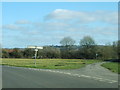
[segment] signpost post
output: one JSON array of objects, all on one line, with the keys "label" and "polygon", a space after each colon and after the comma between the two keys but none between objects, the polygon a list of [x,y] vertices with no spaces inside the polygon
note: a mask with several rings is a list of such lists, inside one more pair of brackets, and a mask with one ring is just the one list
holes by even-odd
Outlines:
[{"label": "signpost post", "polygon": [[96,52],[96,60],[98,55]]},{"label": "signpost post", "polygon": [[35,57],[34,55],[35,59],[34,57],[34,64],[36,68],[36,62],[38,49],[43,49],[43,47],[37,46],[29,46],[26,48],[30,48],[35,50]]}]

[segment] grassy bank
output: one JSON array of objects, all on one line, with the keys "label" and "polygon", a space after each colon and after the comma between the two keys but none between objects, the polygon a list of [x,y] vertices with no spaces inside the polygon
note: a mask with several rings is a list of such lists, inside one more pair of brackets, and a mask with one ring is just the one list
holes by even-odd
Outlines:
[{"label": "grassy bank", "polygon": [[94,63],[101,62],[98,60],[84,60],[80,59],[82,60],[78,59],[38,59],[36,60],[37,64],[36,68],[34,65],[34,59],[2,59],[2,63],[0,64],[5,65],[7,65],[21,67],[27,67],[34,68],[49,69],[77,69],[85,66],[86,65]]},{"label": "grassy bank", "polygon": [[113,62],[108,62],[110,63],[105,63],[100,66],[102,66],[108,69],[113,72],[118,73],[120,74],[120,70],[118,68],[120,65],[120,64]]}]

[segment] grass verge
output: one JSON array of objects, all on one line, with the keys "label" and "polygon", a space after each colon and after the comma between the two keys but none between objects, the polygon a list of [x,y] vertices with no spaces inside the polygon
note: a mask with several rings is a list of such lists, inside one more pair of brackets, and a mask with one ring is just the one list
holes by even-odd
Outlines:
[{"label": "grass verge", "polygon": [[100,60],[89,60],[75,59],[37,59],[36,62],[37,63],[36,67],[34,65],[34,59],[2,59],[2,63],[0,64],[5,65],[14,66],[21,67],[37,68],[44,69],[77,69],[85,66],[86,65],[94,63],[100,62]]},{"label": "grass verge", "polygon": [[120,65],[119,63],[113,62],[107,62],[109,63],[105,63],[100,66],[102,66],[108,69],[113,72],[118,73],[120,74],[120,70],[118,68]]}]

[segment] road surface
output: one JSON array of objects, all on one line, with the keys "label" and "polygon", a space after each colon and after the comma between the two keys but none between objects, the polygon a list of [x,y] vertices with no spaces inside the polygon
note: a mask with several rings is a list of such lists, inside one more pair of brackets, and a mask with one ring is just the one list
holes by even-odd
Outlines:
[{"label": "road surface", "polygon": [[[97,73],[96,75],[93,68],[93,73],[90,71],[85,73],[86,68],[89,68],[89,70],[91,66],[86,67],[79,70],[79,69],[75,71],[76,70],[57,70],[39,69],[34,69],[28,68],[16,67],[6,66],[2,66],[2,88],[118,88],[118,84],[117,79],[115,76],[116,74],[111,73],[111,75],[113,75],[112,79],[111,76],[108,76],[108,79],[103,78],[103,76],[99,77],[97,77]],[[76,72],[80,71],[79,72],[79,73]],[[99,71],[98,75],[100,73]],[[102,71],[101,73],[103,74]],[[87,73],[89,74],[86,74]],[[93,74],[90,74],[91,73]]]}]

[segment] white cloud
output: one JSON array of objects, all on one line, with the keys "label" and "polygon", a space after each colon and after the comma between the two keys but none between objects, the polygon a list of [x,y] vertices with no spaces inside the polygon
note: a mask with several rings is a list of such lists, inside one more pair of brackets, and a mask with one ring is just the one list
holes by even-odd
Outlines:
[{"label": "white cloud", "polygon": [[46,16],[45,19],[48,20],[52,19],[61,20],[62,19],[63,20],[67,20],[74,19],[79,17],[79,15],[82,16],[84,16],[84,13],[80,12],[77,12],[63,9],[57,9],[55,10]]},{"label": "white cloud", "polygon": [[3,24],[2,29],[15,30],[24,30],[29,29],[27,27],[15,25],[16,24],[7,24],[9,25],[4,25]]},{"label": "white cloud", "polygon": [[27,20],[18,20],[20,21],[16,21],[15,24],[30,24],[31,22]]},{"label": "white cloud", "polygon": [[[102,11],[88,12],[74,11],[62,9],[56,9],[56,10],[52,12],[45,17],[44,17],[46,21],[40,22],[31,22],[27,20],[21,20],[17,21],[13,24],[3,25],[2,29],[7,29],[6,31],[7,33],[7,30],[13,30],[20,31],[18,36],[17,37],[19,36],[19,38],[20,40],[17,41],[23,40],[20,42],[24,41],[28,41],[30,43],[38,42],[42,42],[46,44],[58,44],[60,40],[64,37],[69,36],[76,40],[77,40],[78,43],[80,39],[87,35],[89,35],[95,38],[96,41],[101,42],[105,39],[109,41],[109,40],[114,41],[117,39],[118,32],[117,31],[118,29],[116,23],[117,25],[117,12]],[[11,36],[16,39],[16,34],[15,33]],[[7,35],[6,36],[7,38]],[[24,38],[21,38],[22,37]],[[110,38],[111,37],[113,38]],[[27,40],[24,40],[25,39]]]},{"label": "white cloud", "polygon": [[109,11],[101,11],[87,12],[83,11],[85,12],[81,11],[75,11],[63,9],[57,9],[55,10],[49,14],[45,17],[45,20],[56,20],[67,21],[72,22],[70,21],[74,22],[72,21],[77,22],[85,23],[98,22],[104,22],[112,24],[117,24],[118,19],[118,15],[117,12]]}]

